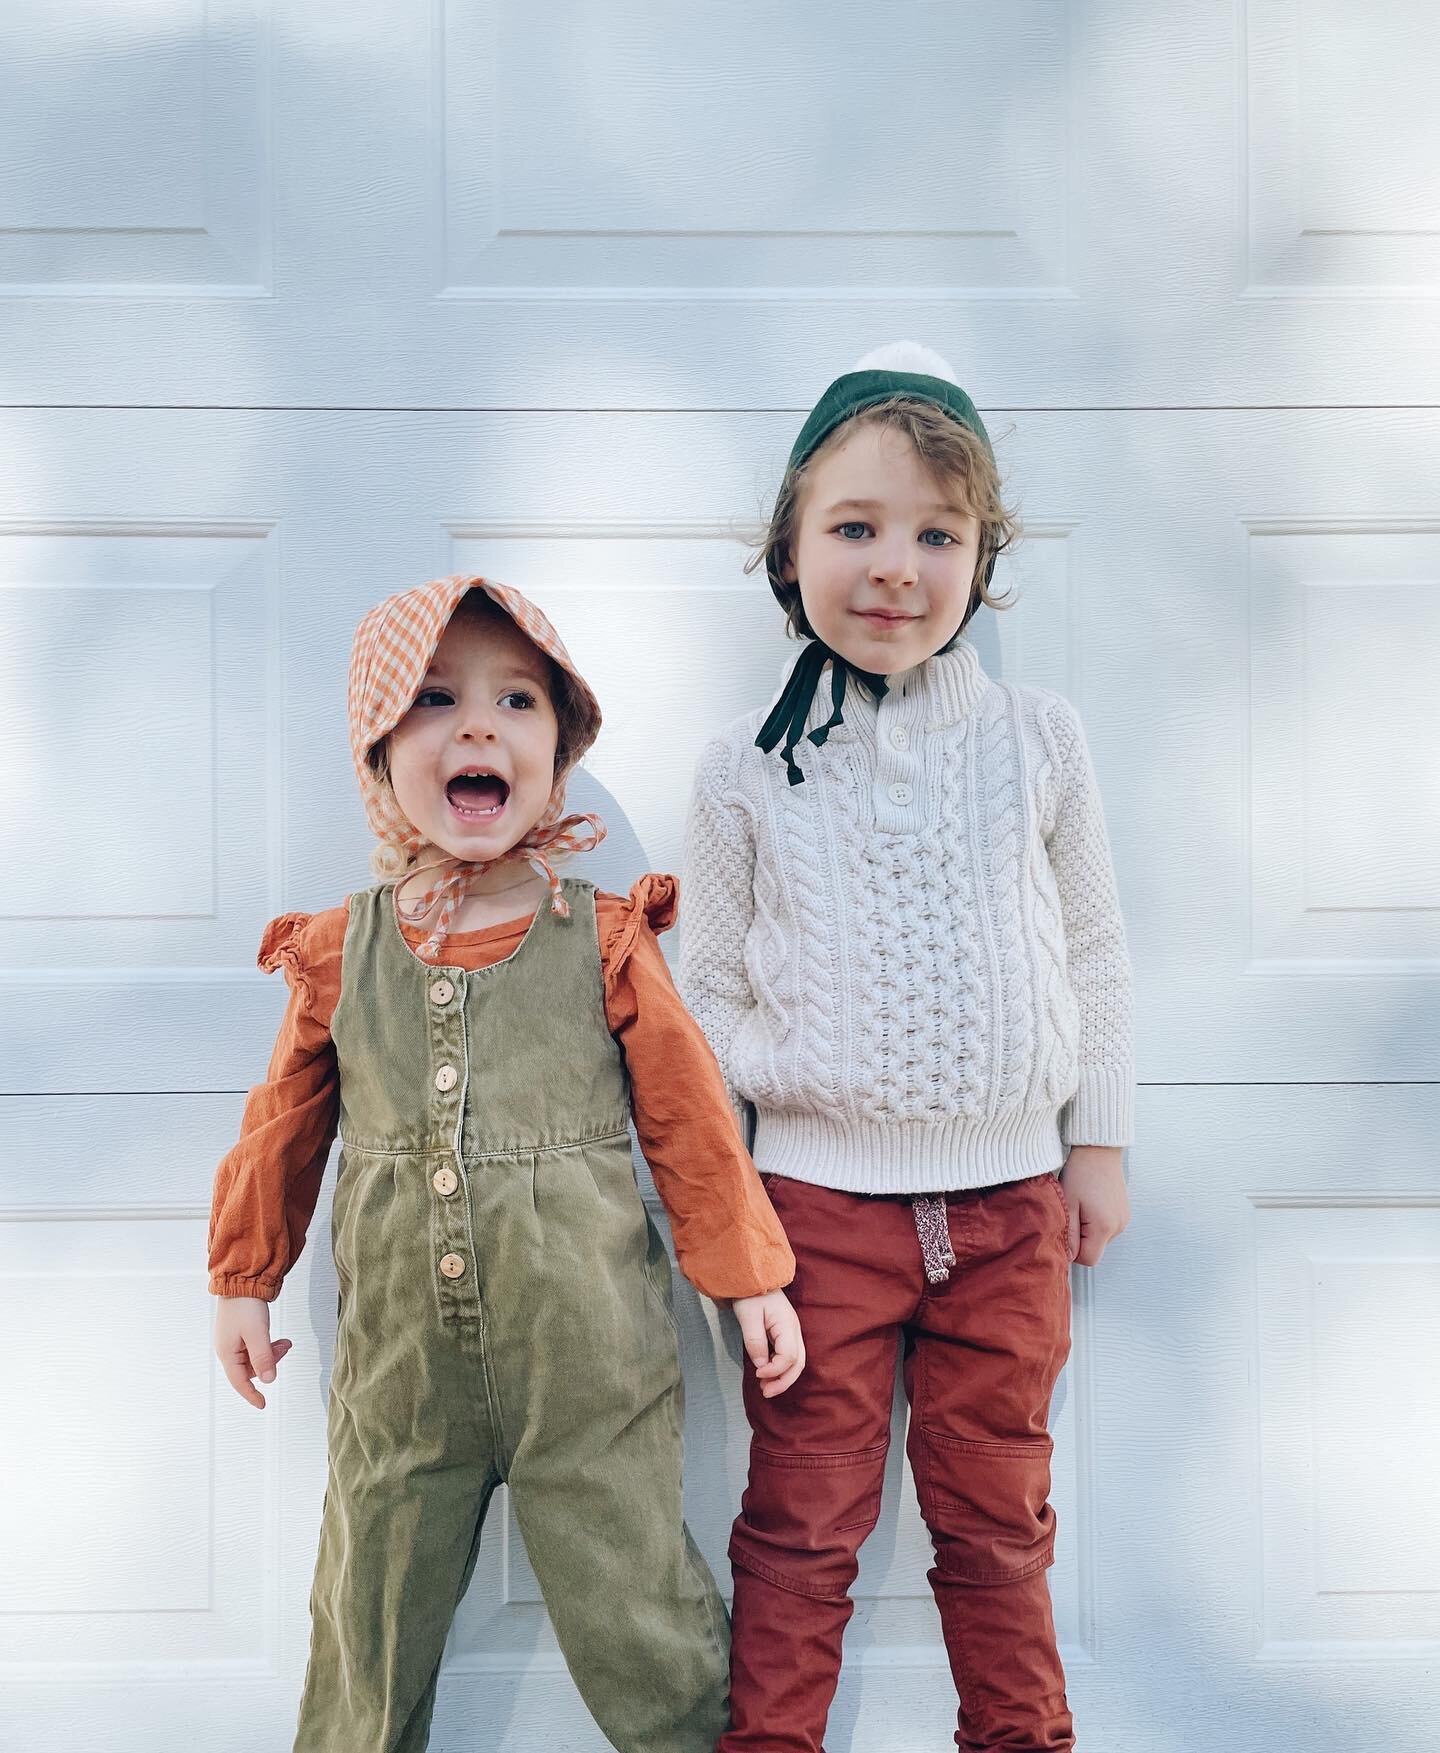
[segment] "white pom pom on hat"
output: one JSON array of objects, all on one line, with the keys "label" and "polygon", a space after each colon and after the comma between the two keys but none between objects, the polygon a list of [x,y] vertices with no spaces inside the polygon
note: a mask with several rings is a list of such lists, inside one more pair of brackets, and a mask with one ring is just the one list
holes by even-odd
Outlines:
[{"label": "white pom pom on hat", "polygon": [[853,372],[876,370],[925,374],[943,379],[959,387],[959,381],[952,367],[946,359],[934,350],[914,341],[903,340],[883,345],[869,352],[849,369]]}]

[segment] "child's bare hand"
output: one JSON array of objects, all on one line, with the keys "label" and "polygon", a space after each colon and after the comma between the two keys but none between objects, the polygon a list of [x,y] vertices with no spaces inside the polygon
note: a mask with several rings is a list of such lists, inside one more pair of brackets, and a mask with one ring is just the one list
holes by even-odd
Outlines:
[{"label": "child's bare hand", "polygon": [[798,1317],[782,1289],[768,1294],[734,1299],[733,1305],[746,1353],[754,1366],[763,1397],[770,1398],[784,1392],[798,1378],[805,1365],[805,1349]]},{"label": "child's bare hand", "polygon": [[270,1339],[269,1303],[249,1296],[220,1298],[215,1328],[214,1347],[231,1384],[242,1397],[258,1408],[265,1408],[266,1400],[253,1383],[255,1377],[266,1383],[274,1382],[278,1364],[292,1347],[288,1338]]},{"label": "child's bare hand", "polygon": [[1123,1156],[1119,1147],[1073,1146],[1060,1176],[1070,1213],[1069,1246],[1071,1260],[1092,1267],[1100,1260],[1108,1243],[1126,1228],[1130,1219],[1130,1205],[1123,1173]]}]

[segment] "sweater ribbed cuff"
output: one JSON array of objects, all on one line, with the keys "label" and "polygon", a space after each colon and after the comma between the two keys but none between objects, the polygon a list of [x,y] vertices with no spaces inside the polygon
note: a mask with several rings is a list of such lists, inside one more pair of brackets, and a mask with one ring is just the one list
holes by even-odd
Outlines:
[{"label": "sweater ribbed cuff", "polygon": [[1133,1141],[1134,1079],[1130,1068],[1091,1066],[1081,1068],[1078,1089],[1060,1111],[1060,1135],[1065,1146],[1086,1145],[1125,1147]]}]

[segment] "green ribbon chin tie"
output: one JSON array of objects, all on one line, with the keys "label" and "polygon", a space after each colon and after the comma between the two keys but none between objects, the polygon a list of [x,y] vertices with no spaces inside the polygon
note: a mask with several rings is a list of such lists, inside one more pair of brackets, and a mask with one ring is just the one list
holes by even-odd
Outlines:
[{"label": "green ribbon chin tie", "polygon": [[806,725],[826,663],[832,664],[832,711],[829,720],[808,733],[808,740],[818,747],[824,745],[832,729],[843,724],[843,710],[848,678],[852,676],[879,700],[888,692],[887,677],[855,668],[817,638],[813,638],[797,660],[781,694],[755,739],[756,746],[768,754],[781,744],[790,786],[802,784],[805,777],[795,759],[795,750],[805,734]]}]

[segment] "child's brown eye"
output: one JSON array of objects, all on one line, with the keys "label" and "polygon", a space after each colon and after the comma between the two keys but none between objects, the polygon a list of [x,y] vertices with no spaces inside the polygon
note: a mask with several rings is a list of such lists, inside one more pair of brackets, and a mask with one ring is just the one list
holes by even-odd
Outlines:
[{"label": "child's brown eye", "polygon": [[443,689],[430,688],[423,690],[418,694],[414,703],[416,706],[439,705],[448,705],[453,703],[452,697]]},{"label": "child's brown eye", "polygon": [[535,696],[523,690],[515,690],[503,697],[507,703],[519,703],[522,708],[527,709],[535,705]]}]

